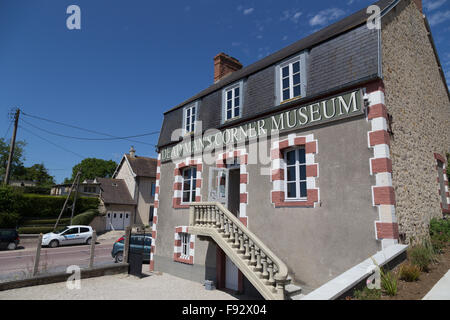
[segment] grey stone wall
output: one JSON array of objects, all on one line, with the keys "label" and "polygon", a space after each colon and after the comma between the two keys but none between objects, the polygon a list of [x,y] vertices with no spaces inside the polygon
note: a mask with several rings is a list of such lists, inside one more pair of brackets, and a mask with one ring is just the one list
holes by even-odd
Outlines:
[{"label": "grey stone wall", "polygon": [[449,151],[450,141],[450,105],[445,86],[440,76],[436,59],[429,39],[422,15],[412,1],[403,1],[386,16],[382,20],[382,61],[384,81],[386,93],[386,106],[393,119],[392,127],[394,134],[391,140],[391,155],[393,163],[393,184],[396,196],[396,210],[399,221],[400,232],[405,234],[408,242],[417,242],[427,237],[429,221],[433,217],[442,217],[438,189],[436,163],[433,154],[438,152],[442,155]]}]

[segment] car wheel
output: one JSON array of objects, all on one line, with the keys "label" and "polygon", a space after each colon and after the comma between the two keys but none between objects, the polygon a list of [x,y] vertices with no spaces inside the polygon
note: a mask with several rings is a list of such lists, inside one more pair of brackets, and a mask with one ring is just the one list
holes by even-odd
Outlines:
[{"label": "car wheel", "polygon": [[89,238],[86,240],[86,244],[88,245],[92,244],[91,243],[92,238]]},{"label": "car wheel", "polygon": [[12,242],[8,244],[7,249],[10,250],[15,250],[17,247],[16,243]]},{"label": "car wheel", "polygon": [[118,263],[122,263],[123,261],[123,252],[118,252],[115,256],[115,262]]},{"label": "car wheel", "polygon": [[49,244],[49,245],[51,248],[55,248],[59,246],[59,244],[58,240],[52,240]]}]

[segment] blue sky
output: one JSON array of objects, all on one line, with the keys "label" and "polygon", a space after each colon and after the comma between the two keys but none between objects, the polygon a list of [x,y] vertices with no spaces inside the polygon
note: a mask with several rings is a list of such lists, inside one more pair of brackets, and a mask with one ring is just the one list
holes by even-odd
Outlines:
[{"label": "blue sky", "polygon": [[[201,0],[197,1],[99,0],[0,0],[0,137],[10,137],[8,112],[13,107],[19,107],[29,114],[67,123],[116,136],[130,136],[159,130],[162,122],[162,113],[212,84],[213,80],[213,56],[222,51],[237,58],[246,66],[358,10],[366,7],[376,1],[359,0],[279,1],[266,0],[250,1],[223,1]],[[157,156],[151,144],[157,144],[158,135],[135,138],[147,144],[124,141],[80,141],[52,135],[31,125],[64,135],[93,138],[106,138],[102,136],[27,117],[22,118],[29,122],[20,124],[29,131],[19,128],[18,137],[27,141],[25,164],[44,163],[58,183],[71,175],[71,168],[86,156],[118,161],[132,144],[141,156]],[[429,19],[442,64],[450,84],[450,0],[424,0],[424,10]],[[81,30],[68,30],[66,26],[66,8],[74,3],[81,8]]]}]

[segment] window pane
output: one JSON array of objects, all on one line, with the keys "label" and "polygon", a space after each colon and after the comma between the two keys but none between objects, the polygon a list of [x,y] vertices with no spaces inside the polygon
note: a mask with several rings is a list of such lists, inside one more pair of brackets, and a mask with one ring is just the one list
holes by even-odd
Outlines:
[{"label": "window pane", "polygon": [[235,106],[239,106],[240,104],[240,98],[238,97],[236,98],[235,99]]},{"label": "window pane", "polygon": [[282,68],[282,76],[283,78],[288,76],[289,74],[289,66],[285,66],[287,67]]},{"label": "window pane", "polygon": [[193,123],[191,126],[191,131],[190,129],[191,132],[195,131],[195,126]]},{"label": "window pane", "polygon": [[294,165],[295,163],[295,151],[289,151],[286,156],[287,160],[287,164],[288,166],[290,165]]},{"label": "window pane", "polygon": [[190,189],[191,184],[189,179],[185,179],[183,185],[183,191],[189,191]]},{"label": "window pane", "polygon": [[294,74],[300,71],[300,64],[299,62],[295,62],[293,65],[293,72]]},{"label": "window pane", "polygon": [[289,183],[287,184],[288,198],[296,198],[296,184],[295,182],[293,183]]},{"label": "window pane", "polygon": [[235,115],[235,117],[238,117],[240,113],[240,111],[239,107],[238,107],[234,109]]},{"label": "window pane", "polygon": [[240,88],[238,87],[236,88],[235,89],[235,97],[240,95]]},{"label": "window pane", "polygon": [[232,112],[230,109],[227,113],[227,119],[231,119],[232,117]]},{"label": "window pane", "polygon": [[191,110],[192,110],[192,115],[195,116],[196,110],[195,106],[194,108],[193,106]]},{"label": "window pane", "polygon": [[191,202],[195,202],[196,197],[196,193],[195,188],[192,192],[192,197]]},{"label": "window pane", "polygon": [[183,178],[185,179],[189,178],[189,171],[191,170],[187,169],[183,171]]},{"label": "window pane", "polygon": [[283,92],[283,100],[287,100],[290,99],[290,94],[289,89],[285,90]]},{"label": "window pane", "polygon": [[301,182],[300,185],[300,196],[303,197],[307,197],[307,183],[305,182]]},{"label": "window pane", "polygon": [[230,91],[227,91],[227,100],[233,99],[232,98],[232,90],[228,90]]},{"label": "window pane", "polygon": [[289,78],[285,78],[284,80],[283,78],[283,89],[289,88]]},{"label": "window pane", "polygon": [[296,181],[296,167],[294,166],[292,167],[288,167],[287,170],[287,181],[289,182]]},{"label": "window pane", "polygon": [[232,105],[232,100],[228,100],[230,101],[227,101],[227,110],[230,109],[231,109]]},{"label": "window pane", "polygon": [[187,108],[186,113],[187,118],[191,117],[190,116],[190,111],[192,110],[188,109]]},{"label": "window pane", "polygon": [[300,168],[300,180],[306,180],[306,167],[305,165],[301,165]]},{"label": "window pane", "polygon": [[190,193],[189,191],[187,192],[183,192],[183,202],[190,202],[189,195],[190,197]]},{"label": "window pane", "polygon": [[294,97],[296,97],[300,96],[301,93],[300,86],[299,84],[298,86],[294,87]]},{"label": "window pane", "polygon": [[300,164],[305,164],[306,162],[305,149],[303,148],[299,149],[298,150],[299,156],[299,160]]},{"label": "window pane", "polygon": [[295,74],[293,77],[293,84],[296,85],[300,84],[300,74],[298,73],[299,74]]}]

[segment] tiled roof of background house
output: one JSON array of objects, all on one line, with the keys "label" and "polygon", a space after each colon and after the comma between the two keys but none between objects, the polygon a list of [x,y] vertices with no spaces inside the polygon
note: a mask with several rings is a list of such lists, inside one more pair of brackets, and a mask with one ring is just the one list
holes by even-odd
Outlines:
[{"label": "tiled roof of background house", "polygon": [[138,156],[132,157],[128,154],[126,154],[127,159],[131,166],[134,173],[139,177],[145,177],[154,178],[156,177],[157,159],[144,157],[140,157]]},{"label": "tiled roof of background house", "polygon": [[124,180],[120,179],[98,178],[97,179],[101,186],[101,198],[105,204],[116,204],[135,205],[136,203],[132,198],[129,192]]}]

